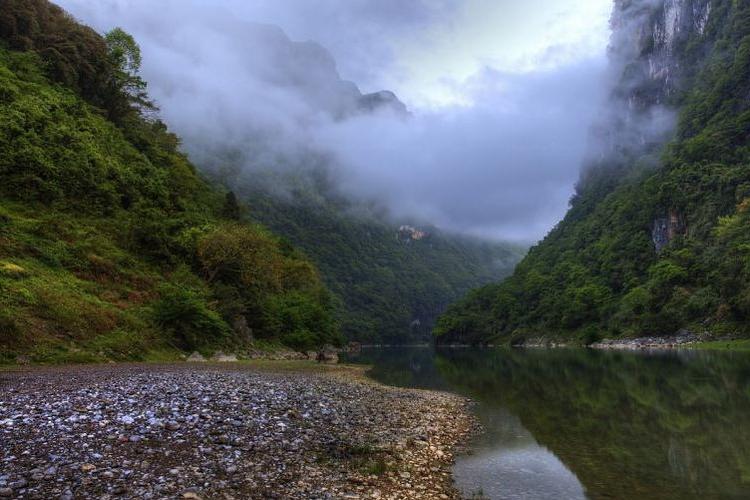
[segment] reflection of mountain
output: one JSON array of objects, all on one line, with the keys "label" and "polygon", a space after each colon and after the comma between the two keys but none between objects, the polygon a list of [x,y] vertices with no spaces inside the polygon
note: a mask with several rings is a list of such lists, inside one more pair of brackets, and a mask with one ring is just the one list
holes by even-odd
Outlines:
[{"label": "reflection of mountain", "polygon": [[372,365],[371,375],[382,383],[402,387],[413,387],[427,389],[444,389],[445,385],[436,369],[434,361],[434,351],[430,348],[412,348],[397,347],[393,348],[365,348],[358,354],[351,359],[357,363]]},{"label": "reflection of mountain", "polygon": [[616,354],[571,350],[553,351],[499,351],[478,353],[474,351],[442,351],[437,360],[440,376],[451,386],[490,407],[502,405],[517,415],[539,443],[548,448],[574,472],[591,498],[681,499],[692,498],[742,498],[750,489],[750,426],[747,421],[750,404],[750,357],[693,354],[689,356]]}]

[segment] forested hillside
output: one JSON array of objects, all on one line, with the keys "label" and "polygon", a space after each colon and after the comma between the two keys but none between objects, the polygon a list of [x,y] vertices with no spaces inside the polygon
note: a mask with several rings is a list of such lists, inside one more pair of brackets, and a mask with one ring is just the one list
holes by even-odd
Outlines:
[{"label": "forested hillside", "polygon": [[520,247],[447,234],[432,227],[400,226],[354,202],[331,195],[327,197],[315,196],[308,190],[297,190],[292,197],[282,198],[259,192],[247,198],[251,216],[287,238],[313,259],[320,268],[323,278],[339,304],[339,318],[343,333],[349,339],[369,343],[399,344],[431,341],[431,332],[437,318],[449,304],[474,287],[495,281],[509,275],[525,250]]},{"label": "forested hillside", "polygon": [[[241,216],[266,226],[305,252],[316,264],[337,305],[337,316],[346,339],[368,343],[399,344],[430,341],[435,319],[447,306],[471,289],[508,276],[526,248],[449,234],[402,217],[396,218],[384,192],[364,194],[350,188],[352,172],[359,168],[316,140],[309,129],[289,127],[282,108],[256,122],[253,107],[246,107],[241,95],[217,93],[216,110],[210,101],[211,127],[199,127],[202,117],[177,115],[175,126],[184,131],[184,146],[200,169],[231,190],[248,209]],[[295,101],[303,102],[301,118],[295,115],[293,121],[306,123],[311,129],[330,127],[357,127],[358,120],[383,121],[395,128],[404,127],[414,118],[393,92],[385,91],[363,94],[355,83],[342,79],[332,54],[317,42],[295,42],[279,27],[243,22],[241,32],[230,41],[244,49],[240,58],[249,69],[240,73],[258,88],[286,92]],[[413,238],[398,230],[404,224],[427,233],[422,237]],[[365,142],[379,140],[362,129],[348,139]],[[413,168],[409,157],[400,158],[393,167],[406,170]],[[219,68],[223,79],[234,79],[234,68]],[[212,94],[195,96],[205,102]],[[235,105],[226,107],[225,100]]]},{"label": "forested hillside", "polygon": [[[613,66],[620,76],[609,103],[614,119],[606,124],[604,135],[609,141],[599,158],[587,165],[566,217],[532,250],[509,280],[474,291],[441,318],[435,332],[441,341],[482,343],[544,337],[591,342],[603,337],[654,335],[671,335],[683,328],[720,335],[747,336],[750,322],[750,98],[750,3],[730,0],[664,0],[657,2],[618,0],[614,9],[612,46]],[[648,133],[656,114],[674,111],[678,114],[677,126],[667,132],[668,142]]]},{"label": "forested hillside", "polygon": [[297,250],[259,225],[239,221],[241,208],[232,196],[208,184],[178,149],[179,141],[158,119],[138,72],[141,56],[136,42],[126,33],[117,29],[102,37],[45,0],[3,0],[0,10],[0,362],[24,354],[36,361],[139,359],[177,355],[179,351],[247,348],[253,339],[285,344],[299,350],[341,341],[333,304],[315,266]]}]

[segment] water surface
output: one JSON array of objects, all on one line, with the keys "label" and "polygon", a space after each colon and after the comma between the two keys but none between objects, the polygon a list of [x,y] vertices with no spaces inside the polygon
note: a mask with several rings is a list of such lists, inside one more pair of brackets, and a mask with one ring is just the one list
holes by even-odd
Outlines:
[{"label": "water surface", "polygon": [[368,348],[348,360],[373,365],[372,376],[385,383],[398,386],[449,390],[477,400],[476,414],[487,431],[473,443],[471,453],[458,459],[454,470],[457,484],[467,498],[475,495],[495,499],[697,499],[750,498],[750,354],[695,351],[649,352],[601,352],[582,349],[518,350],[431,349],[430,348]]}]

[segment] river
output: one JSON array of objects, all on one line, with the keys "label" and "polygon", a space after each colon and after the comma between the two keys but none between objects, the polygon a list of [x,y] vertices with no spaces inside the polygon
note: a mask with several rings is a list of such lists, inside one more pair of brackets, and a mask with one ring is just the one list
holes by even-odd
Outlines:
[{"label": "river", "polygon": [[454,470],[457,486],[467,498],[515,499],[681,499],[750,498],[750,354],[685,350],[649,352],[607,352],[582,349],[440,349],[403,347],[399,348],[367,348],[347,358],[348,362],[372,364],[371,377],[389,385],[446,390],[471,397],[476,403],[475,411],[485,431],[470,444],[470,452],[457,458]]}]

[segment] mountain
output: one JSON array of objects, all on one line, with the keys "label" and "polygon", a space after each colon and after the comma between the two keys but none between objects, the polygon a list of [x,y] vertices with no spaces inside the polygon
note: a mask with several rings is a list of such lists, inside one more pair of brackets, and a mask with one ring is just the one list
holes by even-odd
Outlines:
[{"label": "mountain", "polygon": [[597,145],[586,164],[566,217],[529,253],[509,279],[474,291],[450,308],[439,321],[435,331],[440,342],[517,342],[542,337],[589,343],[603,337],[668,336],[682,329],[723,336],[747,336],[750,319],[750,148],[750,4],[744,1],[720,0],[616,0],[612,19],[611,66],[615,81],[607,109],[592,135]]},{"label": "mountain", "polygon": [[343,80],[339,74],[335,60],[327,49],[313,41],[294,41],[278,26],[243,21],[232,28],[226,29],[223,35],[245,48],[241,62],[244,71],[256,81],[288,93],[298,98],[312,109],[325,112],[335,118],[340,119],[363,112],[370,112],[385,108],[406,114],[406,107],[392,92],[384,91],[364,95],[354,82]]},{"label": "mountain", "polygon": [[287,238],[313,260],[321,271],[324,281],[340,305],[338,318],[343,332],[347,339],[366,343],[397,344],[431,341],[431,332],[437,317],[452,303],[472,288],[501,279],[509,274],[523,254],[523,248],[443,233],[436,228],[394,223],[375,209],[336,195],[325,189],[310,189],[298,188],[284,198],[261,191],[240,198],[247,200],[251,217]]},{"label": "mountain", "polygon": [[178,149],[179,141],[155,116],[138,71],[140,51],[130,35],[117,29],[102,37],[45,0],[4,0],[0,12],[0,363],[24,356],[39,362],[160,359],[176,357],[181,351],[227,349],[240,350],[266,343],[283,344],[301,350],[343,341],[334,316],[334,303],[314,264],[295,248],[260,225],[240,221],[241,207],[231,194],[206,181]]},{"label": "mountain", "polygon": [[[469,289],[505,276],[520,257],[521,249],[444,234],[434,228],[403,228],[374,206],[343,197],[329,176],[334,168],[324,153],[305,151],[301,165],[279,159],[266,171],[244,168],[263,144],[243,152],[188,136],[183,141],[162,123],[138,73],[141,57],[137,42],[120,29],[101,36],[46,0],[4,0],[0,14],[0,362],[24,359],[41,362],[171,359],[186,351],[242,350],[282,344],[301,351],[350,339],[372,342],[401,343],[426,340],[438,313]],[[365,113],[386,112],[408,120],[408,110],[391,91],[362,94],[355,84],[341,80],[331,56],[318,44],[292,42],[277,27],[243,24],[237,36],[262,44],[265,50],[249,51],[247,64],[263,68],[258,77],[338,122]]]},{"label": "mountain", "polygon": [[[283,91],[287,107],[293,107],[294,126],[282,125],[284,112],[276,110],[260,128],[257,115],[230,120],[231,111],[218,102],[221,133],[196,128],[193,123],[177,122],[185,147],[200,169],[234,193],[247,208],[246,219],[263,224],[302,250],[316,264],[338,307],[337,319],[347,340],[369,343],[399,344],[431,341],[431,331],[438,315],[470,289],[507,277],[524,252],[520,247],[449,234],[408,220],[395,220],[381,204],[347,194],[341,184],[347,168],[335,155],[308,138],[306,128],[377,116],[398,122],[412,118],[407,108],[394,93],[386,90],[363,95],[356,84],[342,79],[329,52],[314,42],[294,42],[278,27],[244,22],[222,33],[244,48],[242,80],[252,81],[260,95],[274,96]],[[420,226],[409,235],[398,230],[403,225]],[[426,237],[414,237],[422,230]],[[304,106],[289,105],[302,102]]]}]

